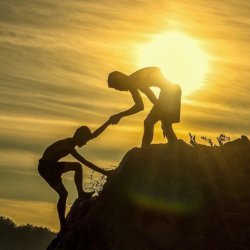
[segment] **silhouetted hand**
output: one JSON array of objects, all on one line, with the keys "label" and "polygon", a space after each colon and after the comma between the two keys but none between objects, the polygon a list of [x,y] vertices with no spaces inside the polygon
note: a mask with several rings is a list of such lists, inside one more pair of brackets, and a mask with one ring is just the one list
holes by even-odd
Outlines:
[{"label": "silhouetted hand", "polygon": [[111,116],[109,120],[111,124],[115,124],[119,123],[120,119],[122,118],[120,114],[116,114],[116,115]]}]

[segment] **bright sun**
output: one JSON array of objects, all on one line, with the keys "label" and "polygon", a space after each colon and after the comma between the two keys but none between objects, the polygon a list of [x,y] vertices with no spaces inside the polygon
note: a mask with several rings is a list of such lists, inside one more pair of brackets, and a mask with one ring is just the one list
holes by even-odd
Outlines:
[{"label": "bright sun", "polygon": [[179,83],[181,85],[183,94],[189,94],[200,87],[207,72],[208,68],[208,57],[204,51],[200,47],[198,41],[191,38],[184,34],[177,32],[171,32],[156,36],[151,42],[143,46],[142,47],[140,52],[139,67],[156,66],[161,68],[162,72],[168,80],[175,83]]}]

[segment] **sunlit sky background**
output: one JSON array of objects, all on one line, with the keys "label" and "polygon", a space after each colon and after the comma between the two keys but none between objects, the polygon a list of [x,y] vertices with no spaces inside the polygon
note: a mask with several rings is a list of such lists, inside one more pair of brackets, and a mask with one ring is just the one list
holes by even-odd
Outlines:
[{"label": "sunlit sky background", "polygon": [[[200,88],[183,97],[181,123],[174,125],[177,135],[188,142],[188,131],[198,136],[208,136],[214,140],[220,133],[224,133],[234,139],[243,134],[250,135],[250,80],[250,2],[246,0],[232,0],[210,1],[204,0],[134,1],[88,1],[40,0],[28,1],[0,0],[0,6],[0,214],[9,216],[19,223],[31,223],[58,229],[58,221],[56,215],[56,193],[37,175],[37,162],[46,146],[55,140],[71,136],[76,128],[81,125],[87,125],[93,130],[102,124],[111,115],[130,107],[132,100],[129,94],[108,89],[106,81],[109,72],[119,70],[129,74],[139,69],[141,57],[141,48],[152,41],[156,36],[170,32],[178,32],[195,40],[208,57],[208,69]],[[146,108],[143,112],[126,118],[117,125],[109,127],[99,138],[88,143],[86,147],[79,150],[86,158],[103,167],[117,166],[122,157],[130,148],[140,145],[143,129],[143,121],[151,105],[145,98]],[[68,205],[73,202],[76,195],[71,174],[66,174],[65,182],[70,194]],[[158,124],[154,143],[164,142]],[[84,172],[85,177],[84,184],[88,188],[90,171],[85,167]]]}]

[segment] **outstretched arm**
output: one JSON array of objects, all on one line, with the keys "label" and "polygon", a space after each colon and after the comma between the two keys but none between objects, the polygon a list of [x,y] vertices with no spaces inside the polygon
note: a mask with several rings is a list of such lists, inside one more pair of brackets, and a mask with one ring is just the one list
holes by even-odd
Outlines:
[{"label": "outstretched arm", "polygon": [[142,87],[144,88],[140,88],[140,89],[148,98],[151,102],[151,103],[155,104],[159,101],[158,100],[153,91],[148,87]]},{"label": "outstretched arm", "polygon": [[110,120],[112,124],[117,124],[121,118],[134,114],[143,110],[144,109],[144,105],[140,94],[138,90],[139,89],[132,89],[134,90],[130,90],[130,92],[135,103],[131,108],[127,110],[112,116],[111,116]]},{"label": "outstretched arm", "polygon": [[91,139],[93,139],[99,136],[111,123],[110,119],[107,121],[101,126],[92,133],[92,135]]},{"label": "outstretched arm", "polygon": [[109,174],[107,173],[109,172],[105,170],[98,167],[92,163],[87,160],[83,157],[74,149],[71,153],[72,156],[83,164],[91,169],[105,175]]}]

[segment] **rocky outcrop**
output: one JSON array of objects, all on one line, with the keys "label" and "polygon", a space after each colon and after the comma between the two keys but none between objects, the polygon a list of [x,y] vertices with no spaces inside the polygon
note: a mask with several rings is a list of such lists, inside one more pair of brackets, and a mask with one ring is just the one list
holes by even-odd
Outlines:
[{"label": "rocky outcrop", "polygon": [[210,147],[202,145],[191,146],[182,141],[172,144],[152,145],[146,148],[133,148],[125,155],[116,171],[109,177],[98,197],[86,201],[76,202],[67,216],[67,220],[69,229],[67,233],[53,242],[49,249],[62,250],[80,250],[111,249],[137,250],[198,249],[250,249],[250,143],[246,136],[219,147]]}]

